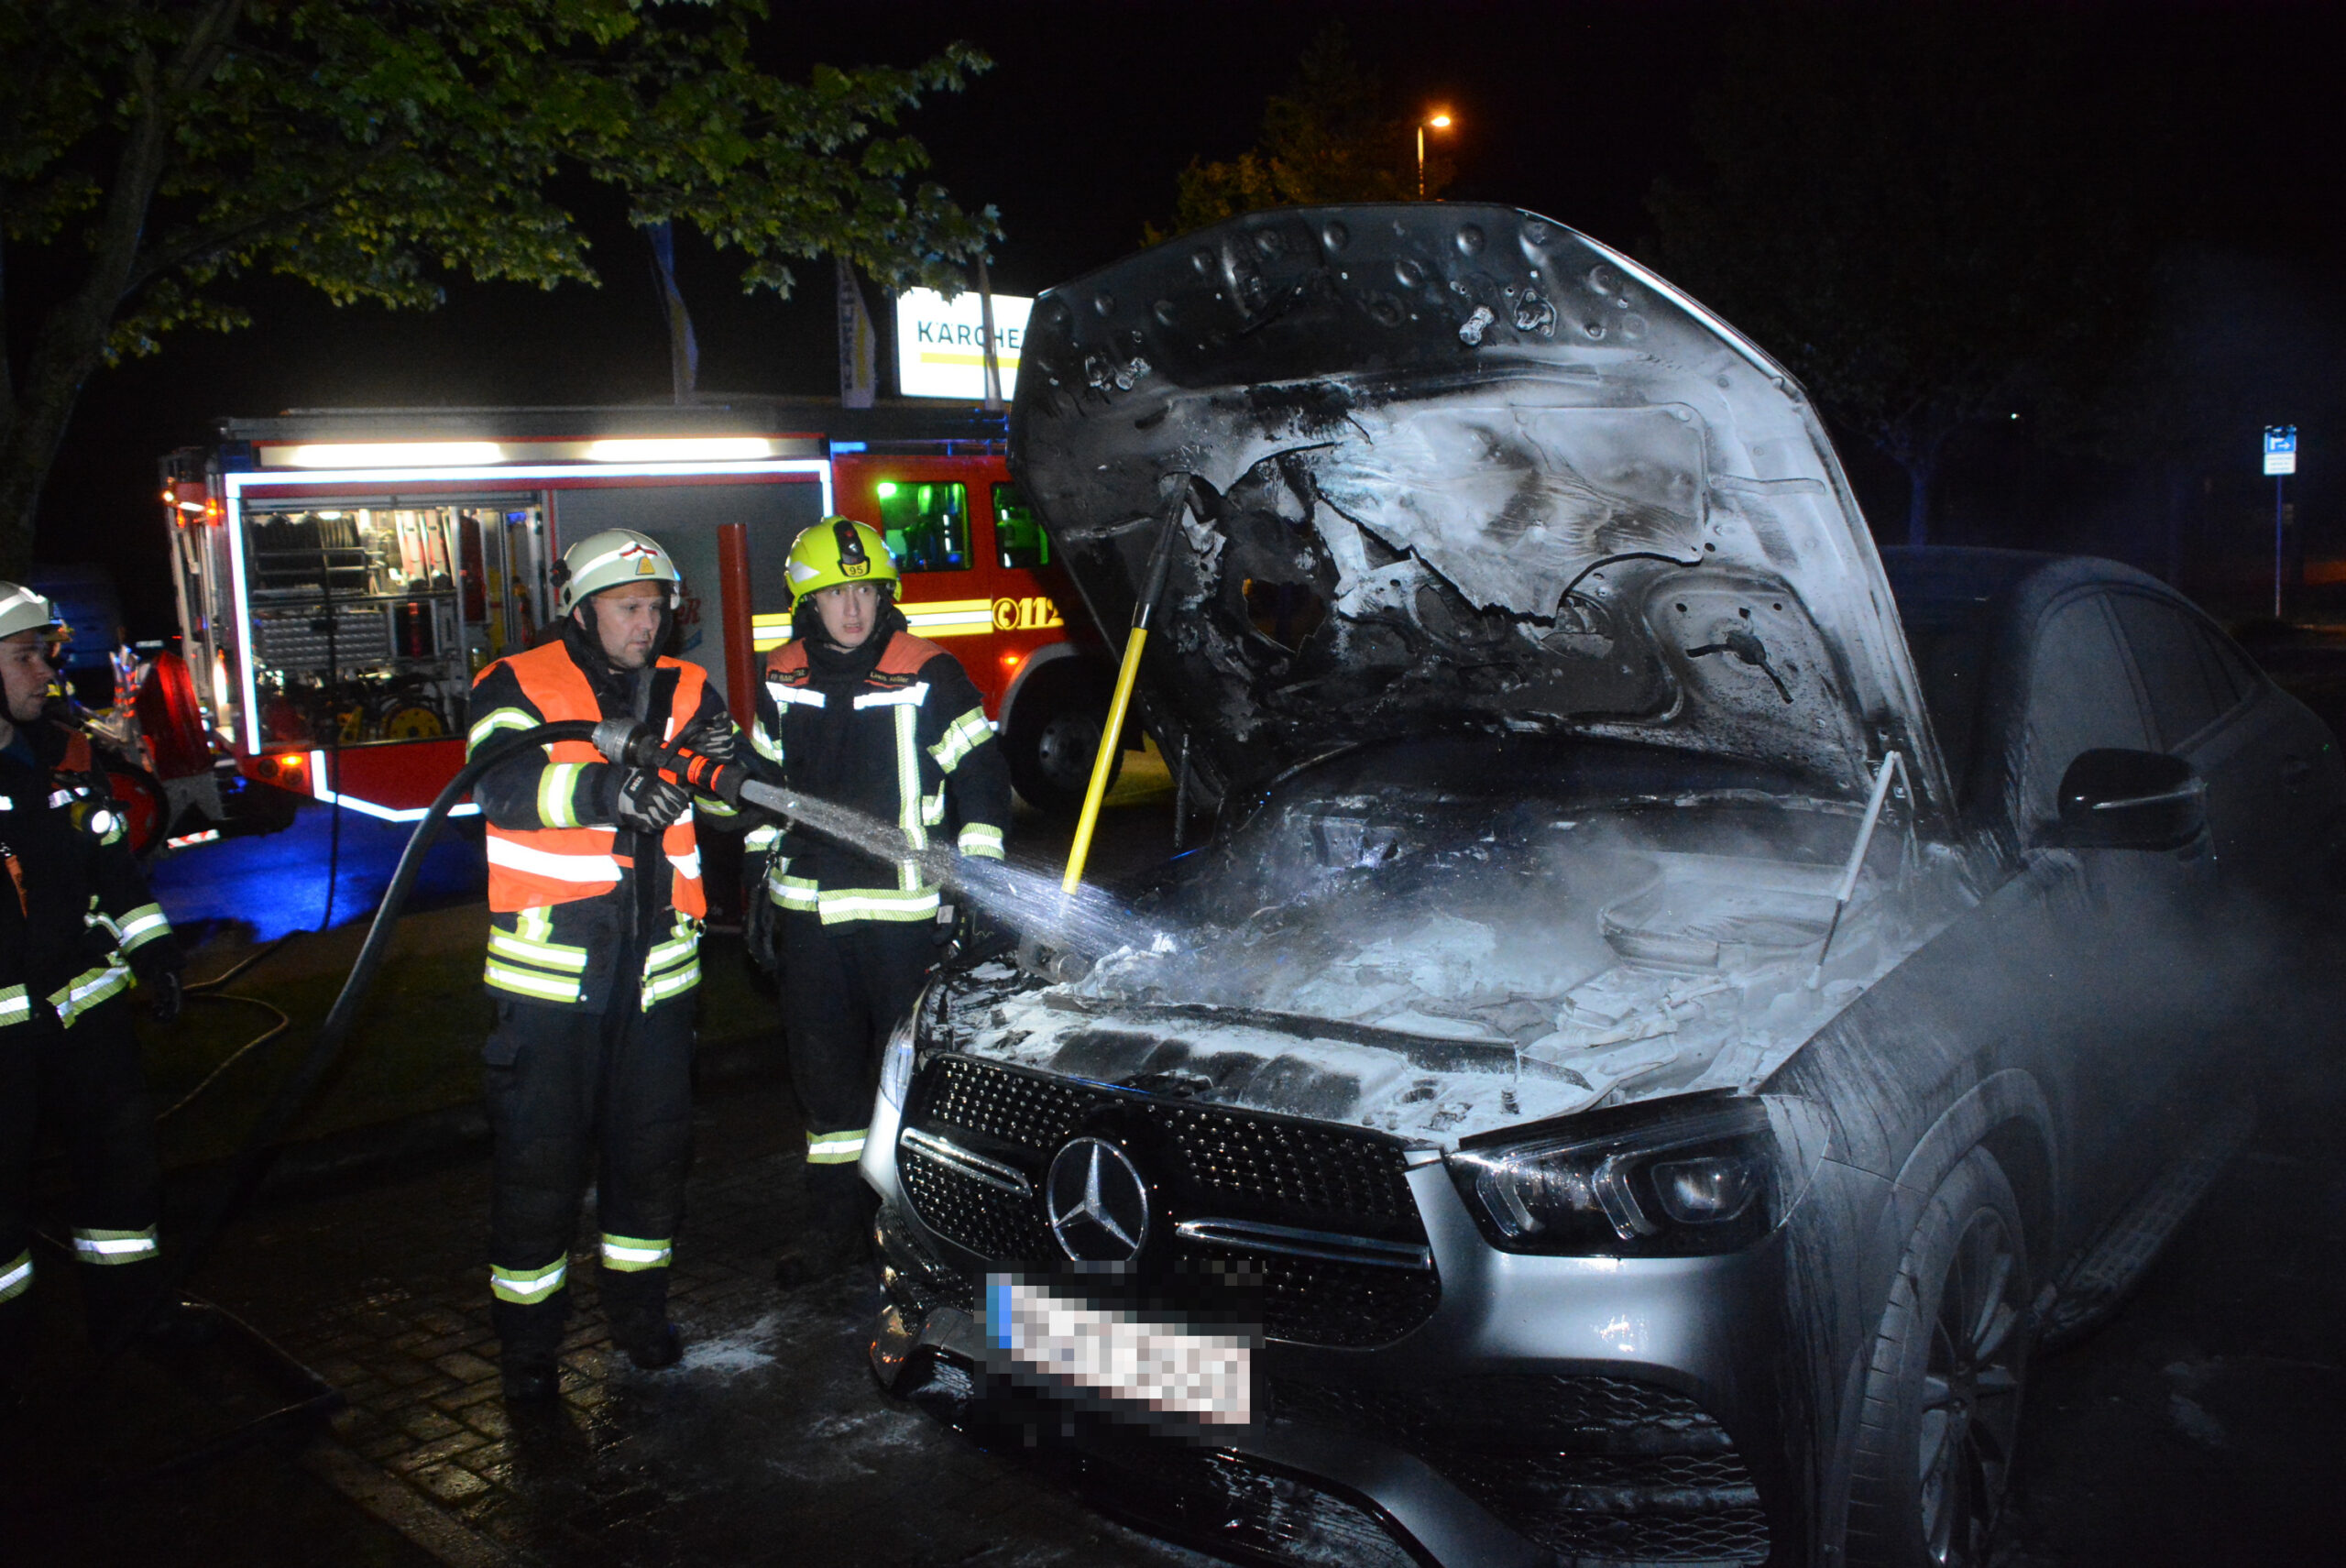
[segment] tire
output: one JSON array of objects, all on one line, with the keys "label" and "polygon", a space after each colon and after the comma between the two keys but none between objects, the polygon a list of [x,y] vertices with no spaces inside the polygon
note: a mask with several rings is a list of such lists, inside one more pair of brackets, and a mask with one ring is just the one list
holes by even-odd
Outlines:
[{"label": "tire", "polygon": [[[1003,740],[1013,784],[1020,796],[1047,816],[1068,817],[1080,812],[1097,753],[1110,696],[1108,685],[1092,672],[1066,660],[1062,668],[1041,672],[1020,692]],[[1121,750],[1112,754],[1109,783],[1112,787],[1121,771]]]},{"label": "tire", "polygon": [[2030,1344],[2032,1285],[2019,1208],[2005,1174],[1985,1148],[1975,1148],[1949,1173],[1929,1202],[1907,1245],[1874,1342],[1852,1463],[1847,1559],[1853,1568],[1913,1568],[1983,1564],[2008,1486]]}]

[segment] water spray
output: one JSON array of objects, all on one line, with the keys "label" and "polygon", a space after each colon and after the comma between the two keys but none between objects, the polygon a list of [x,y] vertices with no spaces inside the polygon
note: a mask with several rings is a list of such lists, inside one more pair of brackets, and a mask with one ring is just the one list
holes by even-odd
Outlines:
[{"label": "water spray", "polygon": [[1042,868],[965,856],[948,846],[915,843],[899,827],[855,809],[755,778],[743,762],[717,761],[675,744],[662,745],[655,732],[628,720],[606,720],[595,731],[595,744],[616,763],[657,769],[674,781],[736,806],[746,803],[784,817],[882,861],[915,863],[925,882],[949,889],[998,921],[1057,948],[1094,959],[1124,946],[1147,946],[1153,938],[1095,888],[1063,889],[1058,877]]}]

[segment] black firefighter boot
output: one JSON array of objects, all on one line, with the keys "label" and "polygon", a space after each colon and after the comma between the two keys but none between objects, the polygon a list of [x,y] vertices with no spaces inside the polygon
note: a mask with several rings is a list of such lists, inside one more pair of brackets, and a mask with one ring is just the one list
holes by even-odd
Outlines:
[{"label": "black firefighter boot", "polygon": [[566,1290],[556,1291],[554,1299],[528,1305],[499,1300],[492,1303],[492,1320],[500,1339],[499,1365],[502,1397],[509,1405],[528,1407],[551,1405],[559,1397],[559,1350],[567,1308]]},{"label": "black firefighter boot", "polygon": [[674,1366],[682,1358],[681,1333],[665,1314],[667,1270],[663,1267],[636,1271],[601,1270],[599,1290],[613,1342],[637,1368],[649,1372]]},{"label": "black firefighter boot", "polygon": [[781,1255],[774,1271],[775,1284],[787,1290],[839,1276],[867,1262],[870,1198],[855,1164],[807,1166],[806,1179],[807,1215],[806,1226],[793,1245]]}]

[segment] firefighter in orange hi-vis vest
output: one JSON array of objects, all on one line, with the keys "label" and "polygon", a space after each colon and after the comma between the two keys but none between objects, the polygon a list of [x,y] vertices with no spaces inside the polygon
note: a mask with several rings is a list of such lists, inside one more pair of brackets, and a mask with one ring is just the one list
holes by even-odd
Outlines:
[{"label": "firefighter in orange hi-vis vest", "polygon": [[[486,822],[491,923],[485,979],[497,1007],[484,1075],[494,1140],[490,1281],[507,1400],[524,1404],[554,1398],[568,1297],[569,1257],[583,1193],[591,1181],[597,1193],[600,1299],[614,1342],[642,1369],[674,1365],[682,1349],[666,1314],[667,1282],[689,1156],[693,1004],[705,903],[693,797],[652,771],[608,762],[588,741],[556,741],[491,769],[474,789]],[[612,529],[574,544],[557,570],[559,636],[484,669],[472,688],[468,746],[475,751],[511,733],[562,720],[632,719],[719,759],[730,757],[739,735],[699,666],[658,654],[668,635],[681,579],[666,551],[641,533]],[[703,816],[731,817],[721,802],[698,800]]]},{"label": "firefighter in orange hi-vis vest", "polygon": [[800,533],[789,554],[794,639],[768,653],[751,736],[757,764],[799,794],[853,808],[901,832],[913,855],[877,857],[797,826],[752,832],[749,848],[767,847],[763,905],[775,924],[789,1063],[806,1126],[807,1223],[776,1271],[786,1288],[845,1269],[863,1255],[870,1203],[858,1171],[887,1038],[913,1005],[939,955],[944,901],[915,856],[935,846],[1000,861],[1012,805],[1009,774],[974,685],[949,652],[911,634],[892,597],[899,576],[880,535],[866,525],[831,517]]}]

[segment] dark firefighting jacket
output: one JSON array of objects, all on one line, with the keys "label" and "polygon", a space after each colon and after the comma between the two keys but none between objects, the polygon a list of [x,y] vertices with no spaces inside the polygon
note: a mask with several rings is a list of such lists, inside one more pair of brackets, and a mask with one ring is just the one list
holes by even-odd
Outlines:
[{"label": "dark firefighting jacket", "polygon": [[[769,652],[758,696],[751,749],[794,791],[858,810],[902,831],[917,851],[942,839],[966,855],[1001,860],[1011,811],[1010,778],[979,694],[959,662],[941,646],[909,634],[900,612],[890,606],[864,647],[844,652],[805,635]],[[935,919],[941,902],[937,887],[926,882],[916,858],[881,858],[795,824],[783,833],[765,881],[769,898],[784,909],[817,913],[826,925],[860,920],[921,921]],[[777,830],[766,828],[750,836],[751,850],[772,842]]]},{"label": "dark firefighting jacket", "polygon": [[[491,927],[484,980],[490,988],[534,1002],[601,1013],[616,1003],[649,1009],[686,994],[700,981],[696,945],[706,907],[694,811],[658,834],[620,828],[615,811],[619,786],[625,773],[584,740],[543,745],[490,770],[473,790],[486,822]],[[663,656],[641,672],[615,672],[586,630],[565,621],[561,636],[525,652],[497,661],[477,676],[471,695],[468,755],[507,733],[565,719],[628,718],[651,725],[668,741],[687,731],[701,743],[727,747],[736,733],[721,700],[698,666]],[[735,815],[722,803],[700,797],[696,809],[717,817]]]},{"label": "dark firefighting jacket", "polygon": [[183,960],[164,913],[153,900],[129,845],[121,806],[113,800],[85,737],[45,719],[17,726],[33,749],[37,765],[27,768],[17,756],[0,751],[0,854],[7,877],[0,885],[0,1030],[48,1014],[69,1029],[78,1017],[141,980],[181,969]]}]

